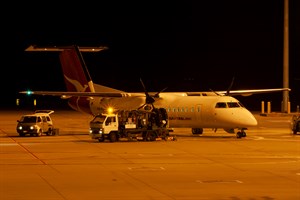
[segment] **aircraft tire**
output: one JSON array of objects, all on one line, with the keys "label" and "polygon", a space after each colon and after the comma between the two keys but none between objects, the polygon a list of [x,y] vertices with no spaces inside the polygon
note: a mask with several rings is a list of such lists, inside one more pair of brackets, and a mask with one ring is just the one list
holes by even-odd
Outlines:
[{"label": "aircraft tire", "polygon": [[246,137],[246,132],[242,131],[242,137]]},{"label": "aircraft tire", "polygon": [[203,132],[203,128],[192,128],[192,134],[202,134]]},{"label": "aircraft tire", "polygon": [[238,131],[236,135],[237,138],[242,138],[243,137],[243,133],[240,131]]}]

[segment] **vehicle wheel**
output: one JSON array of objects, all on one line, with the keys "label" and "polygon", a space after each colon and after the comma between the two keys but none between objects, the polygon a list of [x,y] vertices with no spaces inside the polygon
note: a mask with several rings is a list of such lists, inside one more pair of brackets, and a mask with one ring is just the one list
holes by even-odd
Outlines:
[{"label": "vehicle wheel", "polygon": [[40,129],[36,134],[37,137],[40,137],[42,134],[42,130]]},{"label": "vehicle wheel", "polygon": [[103,142],[105,140],[104,137],[105,136],[102,136],[98,138],[98,140],[99,142]]},{"label": "vehicle wheel", "polygon": [[109,135],[110,142],[116,142],[117,140],[117,136],[115,132],[111,132]]},{"label": "vehicle wheel", "polygon": [[146,140],[149,141],[155,141],[156,139],[156,133],[152,131],[148,131],[146,136]]},{"label": "vehicle wheel", "polygon": [[46,132],[47,136],[53,136],[54,134],[53,128],[52,130],[50,127],[47,133]]}]

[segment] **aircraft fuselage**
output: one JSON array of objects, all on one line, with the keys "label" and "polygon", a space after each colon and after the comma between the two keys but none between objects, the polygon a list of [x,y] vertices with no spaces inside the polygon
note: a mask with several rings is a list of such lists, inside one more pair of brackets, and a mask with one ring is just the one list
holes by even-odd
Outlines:
[{"label": "aircraft fuselage", "polygon": [[[250,111],[245,108],[238,100],[230,96],[182,96],[169,93],[166,94],[162,93],[158,99],[157,97],[153,105],[157,108],[164,108],[167,110],[169,118],[169,127],[174,128],[182,127],[197,128],[219,128],[230,129],[237,128],[241,129],[246,127],[257,126],[257,121]],[[133,97],[125,98],[127,97],[117,98],[105,98],[95,97],[90,99],[81,97],[74,100],[71,106],[73,109],[90,114],[95,115],[105,112],[108,107],[112,107],[116,110],[129,110],[136,109],[145,103],[145,97],[138,96],[134,98]]]}]

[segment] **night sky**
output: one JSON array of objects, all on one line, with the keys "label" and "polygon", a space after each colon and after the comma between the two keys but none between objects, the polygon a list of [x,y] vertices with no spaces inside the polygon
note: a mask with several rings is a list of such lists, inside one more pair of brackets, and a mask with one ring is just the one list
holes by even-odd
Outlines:
[{"label": "night sky", "polygon": [[[283,45],[283,0],[275,0],[229,1],[221,0],[219,1],[172,1],[165,3],[152,1],[136,3],[136,1],[123,3],[118,1],[109,3],[95,2],[73,2],[68,5],[63,5],[53,2],[30,5],[29,4],[19,5],[20,10],[15,12],[16,16],[4,25],[2,40],[4,45],[4,61],[2,65],[2,84],[6,98],[1,97],[2,107],[15,106],[15,98],[23,98],[17,93],[22,90],[65,90],[63,77],[57,53],[24,52],[30,44],[55,46],[64,45],[95,46],[108,46],[108,50],[97,53],[83,53],[84,58],[94,82],[100,84],[130,92],[143,90],[139,79],[142,78],[149,91],[158,91],[168,87],[167,91],[185,91],[226,90],[234,76],[235,81],[232,89],[257,89],[282,87]],[[290,0],[290,22],[289,31],[290,46],[289,50],[290,84],[292,91],[289,96],[293,106],[300,103],[300,1],[296,0]],[[249,108],[257,109],[261,100],[278,102],[282,100],[282,93],[270,95],[258,95],[240,99],[248,108],[251,100],[255,106]]]}]

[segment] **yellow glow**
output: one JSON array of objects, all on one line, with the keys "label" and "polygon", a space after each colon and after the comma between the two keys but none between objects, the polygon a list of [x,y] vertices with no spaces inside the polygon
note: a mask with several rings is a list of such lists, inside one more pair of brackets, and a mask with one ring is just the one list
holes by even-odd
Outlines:
[{"label": "yellow glow", "polygon": [[109,114],[113,113],[114,110],[113,107],[108,107],[107,110],[108,115]]}]

